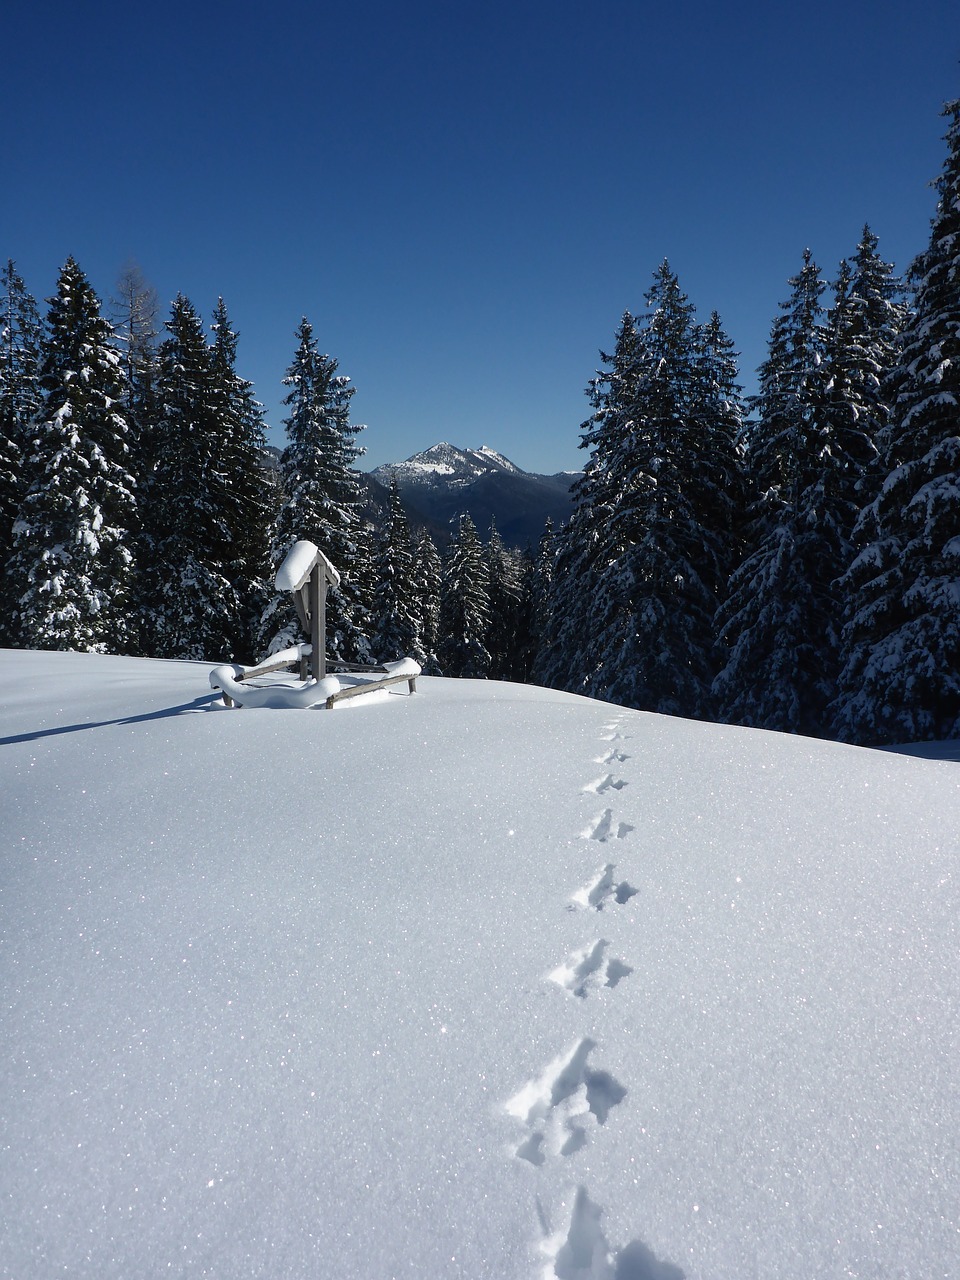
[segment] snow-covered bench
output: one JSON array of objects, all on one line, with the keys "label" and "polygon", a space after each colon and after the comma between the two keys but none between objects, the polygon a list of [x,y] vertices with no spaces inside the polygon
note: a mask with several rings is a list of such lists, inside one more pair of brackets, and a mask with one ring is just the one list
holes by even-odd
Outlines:
[{"label": "snow-covered bench", "polygon": [[258,677],[299,668],[304,657],[309,657],[310,645],[298,645],[275,655],[270,661],[255,667],[244,667],[234,664],[222,664],[211,671],[209,678],[210,686],[222,694],[225,705],[284,708],[333,708],[338,702],[405,682],[411,695],[416,692],[416,681],[421,672],[420,666],[411,657],[373,667],[334,662],[329,665],[347,675],[368,676],[345,684],[335,675],[329,674],[319,680],[309,679],[288,683],[254,684]]}]

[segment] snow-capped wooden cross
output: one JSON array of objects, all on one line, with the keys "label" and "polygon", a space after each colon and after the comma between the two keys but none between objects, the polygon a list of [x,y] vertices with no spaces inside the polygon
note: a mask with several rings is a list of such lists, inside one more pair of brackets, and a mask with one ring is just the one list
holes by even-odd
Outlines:
[{"label": "snow-capped wooden cross", "polygon": [[[277,572],[275,582],[278,591],[291,591],[299,620],[311,640],[310,673],[315,680],[322,680],[326,674],[326,594],[330,585],[339,586],[341,576],[329,559],[310,541],[298,541],[291,548]],[[305,671],[300,674],[305,678]]]}]

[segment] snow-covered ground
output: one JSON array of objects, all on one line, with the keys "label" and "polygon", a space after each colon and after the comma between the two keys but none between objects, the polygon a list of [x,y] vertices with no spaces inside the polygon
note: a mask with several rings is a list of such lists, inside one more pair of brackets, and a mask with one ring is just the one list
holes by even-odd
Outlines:
[{"label": "snow-covered ground", "polygon": [[272,1280],[540,1280],[868,1280],[954,1280],[960,1273],[960,1119],[958,1005],[960,774],[957,764],[645,715],[549,691],[492,683],[432,680],[325,711],[228,710],[214,703],[206,666],[71,654],[0,654],[2,843],[0,883],[0,1273],[5,1278],[263,1277]]}]

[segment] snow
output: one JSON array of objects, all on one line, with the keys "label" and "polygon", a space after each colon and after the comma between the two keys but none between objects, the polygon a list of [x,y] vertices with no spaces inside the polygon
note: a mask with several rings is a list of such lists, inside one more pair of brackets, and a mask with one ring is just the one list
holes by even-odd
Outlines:
[{"label": "snow", "polygon": [[955,763],[637,713],[565,694],[516,685],[421,678],[414,697],[400,684],[360,714],[228,711],[208,685],[209,665],[4,650],[0,793],[4,798],[0,1030],[0,1276],[151,1277],[472,1280],[807,1280],[811,1277],[955,1277],[960,1249],[960,1095],[957,1091],[960,775]]},{"label": "snow", "polygon": [[298,591],[309,577],[315,564],[319,563],[324,570],[326,578],[335,586],[339,585],[340,579],[339,573],[329,560],[312,542],[302,540],[294,543],[277,571],[275,585],[278,591]]}]

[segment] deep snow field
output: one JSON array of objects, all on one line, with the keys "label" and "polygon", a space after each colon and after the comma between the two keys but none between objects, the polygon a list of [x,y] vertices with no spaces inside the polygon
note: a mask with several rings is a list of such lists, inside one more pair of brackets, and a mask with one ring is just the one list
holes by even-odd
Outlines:
[{"label": "deep snow field", "polygon": [[664,718],[525,686],[422,678],[413,697],[403,685],[326,710],[225,709],[208,687],[209,665],[5,650],[0,655],[0,1275],[6,1280],[195,1278],[289,1280],[841,1280],[955,1280],[960,1274],[960,769],[956,763]]}]

